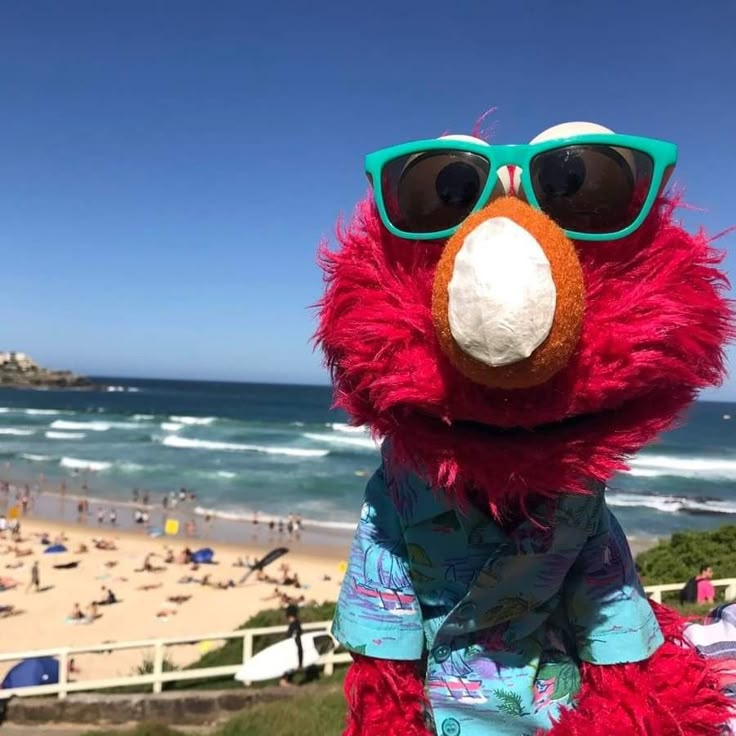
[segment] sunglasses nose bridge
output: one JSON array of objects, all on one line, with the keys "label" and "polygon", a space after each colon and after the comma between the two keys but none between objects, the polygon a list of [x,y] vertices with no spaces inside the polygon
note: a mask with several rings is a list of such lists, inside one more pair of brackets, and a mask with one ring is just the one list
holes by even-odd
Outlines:
[{"label": "sunglasses nose bridge", "polygon": [[519,197],[521,193],[521,180],[522,170],[520,166],[516,164],[504,164],[498,167],[496,174],[497,182],[496,186],[500,186],[505,196]]}]

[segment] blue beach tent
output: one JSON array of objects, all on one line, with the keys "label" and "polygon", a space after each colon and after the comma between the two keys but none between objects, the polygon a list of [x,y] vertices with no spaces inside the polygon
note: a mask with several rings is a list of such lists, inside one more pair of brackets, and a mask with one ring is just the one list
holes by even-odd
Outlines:
[{"label": "blue beach tent", "polygon": [[214,551],[210,548],[203,548],[192,553],[191,558],[191,562],[199,564],[212,564],[214,556]]},{"label": "blue beach tent", "polygon": [[62,553],[67,551],[67,549],[64,545],[60,544],[56,544],[48,547],[44,550],[44,553],[52,553],[50,554],[58,553]]},{"label": "blue beach tent", "polygon": [[40,657],[23,660],[9,671],[0,685],[0,689],[6,689],[56,684],[59,680],[59,662],[53,657]]}]

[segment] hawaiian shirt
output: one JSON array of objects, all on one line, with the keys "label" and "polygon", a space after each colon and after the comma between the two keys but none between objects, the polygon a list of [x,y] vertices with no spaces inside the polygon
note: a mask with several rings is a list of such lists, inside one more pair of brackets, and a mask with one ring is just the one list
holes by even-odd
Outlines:
[{"label": "hawaiian shirt", "polygon": [[580,683],[580,662],[607,664],[642,661],[652,655],[664,640],[637,576],[625,536],[605,504],[602,484],[594,484],[590,495],[566,494],[544,504],[511,532],[502,530],[488,515],[472,507],[461,510],[415,475],[397,470],[384,462],[368,483],[333,625],[334,637],[352,652],[386,660],[422,660],[429,704],[428,727],[440,736],[528,736],[549,728],[562,707],[573,705]]}]

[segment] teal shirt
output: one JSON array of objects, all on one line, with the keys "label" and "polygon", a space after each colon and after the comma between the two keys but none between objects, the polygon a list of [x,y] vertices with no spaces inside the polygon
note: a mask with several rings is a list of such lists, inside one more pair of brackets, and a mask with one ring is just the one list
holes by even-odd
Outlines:
[{"label": "teal shirt", "polygon": [[490,517],[474,508],[460,511],[411,473],[388,475],[385,465],[369,480],[337,607],[332,633],[347,649],[373,658],[426,661],[425,688],[431,708],[427,721],[439,736],[526,736],[550,727],[560,708],[572,705],[580,684],[580,661],[604,665],[645,660],[660,646],[664,639],[640,584],[624,534],[605,504],[602,484],[596,484],[591,495],[565,494],[535,510],[536,524],[527,519],[511,532],[504,532]]}]

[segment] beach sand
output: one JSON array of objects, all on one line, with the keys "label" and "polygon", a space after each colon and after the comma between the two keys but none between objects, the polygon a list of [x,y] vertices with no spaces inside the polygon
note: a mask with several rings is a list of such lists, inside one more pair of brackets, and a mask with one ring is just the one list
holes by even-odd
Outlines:
[{"label": "beach sand", "polygon": [[[32,555],[17,557],[10,549],[9,533],[0,536],[0,578],[16,580],[17,586],[0,592],[0,607],[13,606],[14,615],[0,615],[0,651],[7,653],[49,648],[194,635],[231,632],[262,609],[283,607],[274,594],[275,588],[295,598],[303,595],[306,602],[336,601],[352,534],[342,529],[305,528],[298,538],[270,531],[267,524],[215,519],[208,525],[197,516],[199,538],[153,537],[132,522],[130,504],[117,504],[119,527],[96,523],[96,502],[84,524],[75,523],[77,499],[44,495],[34,503],[34,514],[21,518],[22,549],[31,549]],[[238,558],[260,558],[268,551],[284,545],[291,551],[265,570],[270,577],[281,578],[280,565],[285,562],[300,577],[301,589],[257,580],[254,573],[245,584],[226,589],[179,581],[187,575],[199,579],[209,574],[211,583],[238,581],[247,570],[234,564]],[[140,649],[104,654],[75,655],[76,680],[116,677],[133,673],[153,651]],[[216,565],[200,565],[196,571],[189,565],[163,562],[167,546],[177,555],[186,547],[194,550],[206,546],[214,548]],[[102,585],[112,589],[120,602],[98,608],[99,618],[90,623],[69,623],[68,617],[75,603],[86,613],[90,602],[103,599]],[[189,664],[220,642],[208,642],[167,648],[166,657],[179,667]],[[52,541],[63,535],[68,552],[48,555],[39,538],[46,532]],[[657,542],[653,537],[629,537],[634,556]],[[42,592],[28,589],[33,561],[38,559]],[[160,571],[137,573],[149,553],[157,554],[150,560]],[[95,538],[115,541],[116,551],[95,548]],[[196,516],[180,509],[176,514],[182,525]],[[163,513],[152,511],[152,524],[164,525]],[[57,569],[53,566],[78,561],[75,569]],[[190,596],[178,605],[167,600],[173,596]],[[0,678],[13,663],[0,663]],[[74,553],[82,542],[90,551]]]},{"label": "beach sand", "polygon": [[[19,557],[7,550],[11,540],[0,538],[0,578],[18,580],[17,587],[0,592],[0,606],[13,606],[17,614],[0,617],[0,636],[2,653],[130,640],[230,632],[262,609],[281,607],[274,595],[275,584],[257,581],[254,573],[245,584],[226,589],[180,582],[181,577],[210,575],[211,582],[237,581],[247,570],[233,565],[239,557],[261,558],[272,547],[289,546],[289,553],[265,569],[269,576],[281,578],[280,563],[288,563],[291,574],[297,572],[302,587],[277,586],[292,597],[304,596],[307,602],[335,601],[342,577],[340,562],[346,560],[349,538],[344,538],[345,545],[316,546],[293,540],[270,539],[267,533],[238,545],[163,537],[155,538],[128,530],[100,528],[27,517],[22,519],[20,549],[32,549],[32,555]],[[74,656],[80,674],[73,676],[77,680],[130,675],[152,651],[134,650],[103,654]],[[215,549],[215,565],[202,565],[194,572],[190,565],[162,562],[167,545],[177,554],[187,546],[194,550],[207,545]],[[90,623],[70,623],[67,618],[76,602],[84,613],[91,602],[103,598],[102,585],[112,589],[120,602],[98,608],[100,617]],[[196,660],[213,642],[202,645],[177,646],[167,649],[167,657],[179,667]],[[68,553],[45,554],[39,536],[45,532],[54,540],[63,534]],[[39,561],[41,592],[27,591],[34,559]],[[155,572],[137,572],[149,552],[158,554],[150,561],[162,570]],[[93,538],[114,540],[116,551],[95,549]],[[189,600],[179,604],[168,602],[169,596],[190,596]],[[53,566],[75,561],[79,563],[75,569],[57,569]],[[0,662],[0,679],[12,664]],[[81,543],[87,544],[88,553],[73,553]],[[162,617],[156,615],[163,610],[176,612]]]}]

